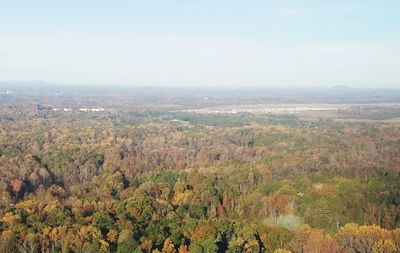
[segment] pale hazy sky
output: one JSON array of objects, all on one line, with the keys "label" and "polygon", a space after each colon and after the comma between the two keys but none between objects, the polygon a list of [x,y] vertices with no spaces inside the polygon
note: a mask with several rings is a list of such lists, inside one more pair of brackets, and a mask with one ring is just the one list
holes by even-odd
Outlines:
[{"label": "pale hazy sky", "polygon": [[287,87],[348,85],[356,87],[377,86],[400,87],[400,1],[374,0],[265,1],[249,0],[203,0],[199,1],[181,0],[112,1],[98,0],[25,0],[0,1],[0,81],[21,80],[40,80],[50,82],[81,84],[157,85],[258,86]]}]

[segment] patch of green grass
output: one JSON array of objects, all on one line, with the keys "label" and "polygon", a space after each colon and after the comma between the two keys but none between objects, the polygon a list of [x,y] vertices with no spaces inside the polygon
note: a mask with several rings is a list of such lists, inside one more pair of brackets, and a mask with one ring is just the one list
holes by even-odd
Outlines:
[{"label": "patch of green grass", "polygon": [[263,220],[263,224],[268,225],[275,225],[281,227],[287,228],[291,228],[299,226],[303,224],[303,222],[302,218],[297,216],[291,215],[279,215],[281,216],[273,217],[269,217]]}]

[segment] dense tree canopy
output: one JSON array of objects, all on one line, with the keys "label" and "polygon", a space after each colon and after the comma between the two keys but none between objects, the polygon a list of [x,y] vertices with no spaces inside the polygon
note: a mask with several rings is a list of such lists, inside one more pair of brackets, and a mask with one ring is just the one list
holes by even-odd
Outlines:
[{"label": "dense tree canopy", "polygon": [[241,126],[221,124],[210,128],[207,124],[212,118],[198,118],[194,125],[165,121],[148,113],[151,120],[133,123],[129,121],[130,114],[105,112],[92,115],[76,112],[56,112],[30,108],[19,111],[14,108],[3,108],[1,113],[9,116],[1,119],[0,140],[0,252],[238,252],[399,252],[400,245],[400,125],[396,123],[345,123],[325,121],[308,122],[298,121],[287,124],[257,123]]}]

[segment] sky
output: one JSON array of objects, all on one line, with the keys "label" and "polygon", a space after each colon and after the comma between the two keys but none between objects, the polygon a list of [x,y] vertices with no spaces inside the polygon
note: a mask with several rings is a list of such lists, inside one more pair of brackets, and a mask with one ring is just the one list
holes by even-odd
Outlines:
[{"label": "sky", "polygon": [[175,86],[270,87],[329,87],[339,85],[355,87],[400,87],[400,0],[318,0],[314,1],[258,0],[146,0],[141,1],[129,0],[34,0],[0,0],[0,81],[41,81],[71,84],[90,84],[156,86],[167,85]]}]

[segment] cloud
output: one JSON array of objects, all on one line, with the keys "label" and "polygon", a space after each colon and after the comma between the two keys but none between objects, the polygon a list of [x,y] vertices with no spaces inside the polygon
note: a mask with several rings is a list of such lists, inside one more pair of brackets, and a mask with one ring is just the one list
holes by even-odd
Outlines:
[{"label": "cloud", "polygon": [[370,6],[361,5],[341,4],[332,4],[329,6],[316,6],[300,7],[286,8],[273,11],[272,14],[279,17],[289,18],[294,17],[301,17],[313,15],[329,15],[350,14],[348,15],[355,14],[366,13],[374,11],[375,12],[384,10],[383,6],[378,5],[373,8]]},{"label": "cloud", "polygon": [[289,9],[285,9],[279,10],[274,12],[274,14],[280,17],[292,17],[303,16],[311,14],[315,11],[314,10],[310,8],[287,8]]}]

